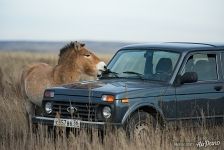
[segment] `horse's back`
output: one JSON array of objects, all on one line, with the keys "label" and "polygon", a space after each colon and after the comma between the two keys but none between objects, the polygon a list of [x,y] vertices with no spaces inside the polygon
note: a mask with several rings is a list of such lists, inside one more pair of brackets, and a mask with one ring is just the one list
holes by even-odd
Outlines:
[{"label": "horse's back", "polygon": [[44,89],[51,86],[52,82],[52,70],[53,70],[51,66],[47,64],[43,63],[38,63],[40,64],[35,64],[26,66],[23,71],[22,73],[21,80],[21,89],[24,96],[34,103],[38,105],[41,105],[41,101]]}]

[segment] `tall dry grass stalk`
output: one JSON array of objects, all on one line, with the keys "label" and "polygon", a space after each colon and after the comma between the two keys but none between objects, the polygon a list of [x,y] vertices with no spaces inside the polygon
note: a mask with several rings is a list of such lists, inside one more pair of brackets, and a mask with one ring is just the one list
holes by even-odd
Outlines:
[{"label": "tall dry grass stalk", "polygon": [[[60,134],[49,132],[45,127],[41,127],[34,133],[30,132],[28,128],[24,104],[24,100],[20,93],[20,89],[19,80],[22,68],[27,64],[39,62],[44,62],[55,66],[57,62],[57,54],[50,54],[44,53],[40,54],[36,53],[14,52],[13,53],[1,52],[0,55],[0,124],[0,150],[17,149],[21,150],[24,149],[30,150],[31,149],[37,150],[42,149],[42,150],[77,149],[86,149],[84,150],[93,149],[107,149],[111,150],[124,149],[132,150],[141,149],[165,150],[182,149],[199,149],[197,143],[207,141],[220,141],[219,146],[207,146],[206,149],[224,149],[223,139],[224,141],[224,127],[220,126],[207,128],[206,127],[194,128],[182,128],[177,130],[175,129],[169,128],[162,130],[157,130],[150,136],[142,140],[138,139],[134,140],[130,140],[126,136],[125,132],[121,130],[108,131],[103,140],[98,136],[98,132],[93,130],[91,134],[82,129],[79,134],[72,132],[68,135],[64,133]],[[101,56],[107,63],[111,56]]]}]

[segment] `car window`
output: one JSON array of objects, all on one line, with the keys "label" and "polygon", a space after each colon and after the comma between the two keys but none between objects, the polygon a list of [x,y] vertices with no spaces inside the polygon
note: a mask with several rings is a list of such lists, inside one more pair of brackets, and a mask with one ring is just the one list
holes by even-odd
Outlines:
[{"label": "car window", "polygon": [[[108,65],[108,69],[112,72],[116,73],[117,78],[118,77],[133,78],[139,77],[138,78],[149,80],[164,81],[169,81],[171,77],[175,67],[179,59],[180,54],[175,52],[170,51],[158,50],[140,50],[136,49],[136,50],[132,49],[134,50],[125,50],[119,51]],[[106,75],[107,77],[112,75]],[[113,74],[112,77],[114,76]]]},{"label": "car window", "polygon": [[118,73],[121,73],[128,70],[128,71],[132,71],[142,74],[144,73],[145,63],[146,60],[144,56],[145,52],[146,51],[133,51],[131,52],[123,53],[117,61],[118,62],[114,63],[114,66],[113,64],[112,70],[114,70]]},{"label": "car window", "polygon": [[224,79],[224,52],[222,52],[221,55],[221,65],[222,75]]},{"label": "car window", "polygon": [[[177,53],[173,53],[162,51],[156,51],[154,52],[153,61],[153,74],[156,74],[157,70],[156,72],[156,68],[160,67],[159,66],[159,63],[163,60],[167,60],[168,63],[170,60],[170,62],[171,66],[170,64],[171,70],[170,68],[171,72],[172,72],[174,68],[176,63],[177,63],[179,57],[177,57],[178,55]],[[167,67],[169,66],[167,62],[166,65],[164,66],[164,63],[163,65],[164,67],[169,68]]]},{"label": "car window", "polygon": [[218,78],[217,73],[216,58],[216,54],[208,54],[202,53],[198,53],[190,56],[187,61],[183,70],[182,75],[186,72],[196,72],[198,76],[198,80],[200,81],[213,80],[217,80]]}]

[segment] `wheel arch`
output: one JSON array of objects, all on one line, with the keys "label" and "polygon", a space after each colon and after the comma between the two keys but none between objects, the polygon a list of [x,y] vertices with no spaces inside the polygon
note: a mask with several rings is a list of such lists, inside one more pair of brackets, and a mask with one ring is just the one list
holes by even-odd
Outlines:
[{"label": "wheel arch", "polygon": [[139,111],[143,111],[148,113],[152,115],[154,117],[156,118],[154,119],[158,119],[159,123],[163,126],[165,125],[165,118],[162,112],[162,110],[150,103],[151,104],[145,103],[141,104],[136,105],[128,110],[125,114],[122,120],[122,124],[125,124],[130,116],[131,116],[135,113]]}]

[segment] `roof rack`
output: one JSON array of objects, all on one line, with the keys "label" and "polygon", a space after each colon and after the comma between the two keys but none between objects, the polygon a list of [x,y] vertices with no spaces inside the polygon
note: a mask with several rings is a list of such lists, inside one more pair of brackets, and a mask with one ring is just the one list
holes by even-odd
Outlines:
[{"label": "roof rack", "polygon": [[173,43],[186,44],[198,44],[210,46],[215,47],[217,46],[210,44],[206,43],[202,43],[190,42],[164,42],[167,43]]}]

